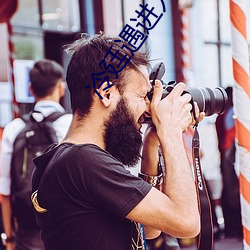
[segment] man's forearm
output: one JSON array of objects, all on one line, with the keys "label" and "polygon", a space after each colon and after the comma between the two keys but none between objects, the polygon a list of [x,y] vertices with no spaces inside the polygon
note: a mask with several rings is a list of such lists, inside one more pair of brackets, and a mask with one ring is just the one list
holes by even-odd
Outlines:
[{"label": "man's forearm", "polygon": [[163,190],[173,202],[175,204],[184,212],[191,212],[198,208],[196,190],[193,177],[188,160],[184,147],[181,133],[175,135],[169,135],[167,140],[161,140],[161,148],[165,163],[166,169],[166,177],[165,184]]},{"label": "man's forearm", "polygon": [[12,236],[14,232],[12,224],[12,210],[10,196],[8,196],[2,195],[2,218],[3,222],[4,230],[8,238]]},{"label": "man's forearm", "polygon": [[[158,170],[159,154],[158,149],[159,151],[159,142],[157,137],[155,133],[155,129],[151,126],[145,133],[142,155],[141,172],[148,175],[157,176],[158,174]],[[144,226],[146,237],[148,239],[152,239],[157,237],[160,235],[161,231],[148,226]],[[157,189],[160,189],[160,186],[156,186]],[[151,136],[148,136],[150,132]],[[151,135],[154,134],[153,136]]]},{"label": "man's forearm", "polygon": [[[198,213],[198,208],[196,192],[193,176],[191,171],[190,166],[183,143],[182,134],[174,136],[170,135],[164,137],[162,136],[160,140],[162,154],[164,158],[166,173],[165,180],[161,188],[163,192],[167,195],[172,202],[174,207],[176,207],[175,211],[179,214],[180,218],[186,218],[191,215],[196,211],[196,216]],[[153,136],[147,137],[148,133],[144,141],[144,145],[143,149],[141,171],[146,174],[151,175],[158,175],[159,149],[159,143],[157,144]],[[146,235],[147,238],[152,238],[156,237],[161,232],[149,227],[145,227]]]}]

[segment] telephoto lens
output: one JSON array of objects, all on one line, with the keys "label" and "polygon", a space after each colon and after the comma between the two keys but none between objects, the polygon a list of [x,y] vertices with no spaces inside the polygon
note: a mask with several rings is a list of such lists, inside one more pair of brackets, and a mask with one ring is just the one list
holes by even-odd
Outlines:
[{"label": "telephoto lens", "polygon": [[[192,100],[197,103],[197,104],[199,108],[200,112],[205,112],[205,115],[208,116],[215,114],[220,114],[224,113],[227,109],[228,105],[228,97],[226,91],[222,88],[218,87],[214,89],[209,88],[205,87],[207,88],[186,88],[188,89],[183,92],[183,94],[188,93],[192,96]],[[150,75],[150,78],[152,86],[152,90],[149,92],[148,97],[151,102],[154,88],[154,83],[156,79],[161,80],[165,72],[165,67],[163,62],[156,64],[153,68]],[[168,95],[172,90],[176,84],[175,80],[166,84],[162,81],[163,83],[163,90],[162,99]]]},{"label": "telephoto lens", "polygon": [[218,87],[214,89],[208,88],[191,88],[187,89],[187,92],[190,93],[192,97],[194,102],[197,102],[200,112],[205,112],[205,115],[208,116],[215,114],[221,114],[225,112],[227,110],[228,98],[226,91],[222,88]]},{"label": "telephoto lens", "polygon": [[[186,88],[188,89],[183,92],[183,94],[188,93],[192,96],[192,100],[197,103],[197,104],[199,108],[200,112],[205,112],[205,115],[208,116],[215,114],[221,114],[225,112],[227,110],[228,98],[226,91],[222,88],[218,87],[214,89],[208,88]],[[168,84],[163,86],[164,87],[162,97],[163,98],[169,94],[172,90],[176,84],[177,83],[173,81]]]}]

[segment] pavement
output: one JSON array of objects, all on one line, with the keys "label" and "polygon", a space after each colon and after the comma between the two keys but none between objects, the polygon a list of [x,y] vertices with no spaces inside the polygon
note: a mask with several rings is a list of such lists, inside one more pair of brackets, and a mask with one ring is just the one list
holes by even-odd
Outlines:
[{"label": "pavement", "polygon": [[[220,239],[215,241],[214,244],[214,250],[243,250],[243,242],[241,238],[223,238],[225,239]],[[186,247],[182,247],[181,249],[186,250],[197,250],[197,248],[194,244],[193,246]]]}]

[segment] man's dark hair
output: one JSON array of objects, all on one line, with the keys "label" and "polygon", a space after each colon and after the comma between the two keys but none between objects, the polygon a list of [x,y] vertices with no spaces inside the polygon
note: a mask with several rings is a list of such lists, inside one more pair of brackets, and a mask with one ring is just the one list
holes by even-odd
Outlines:
[{"label": "man's dark hair", "polygon": [[56,62],[52,60],[44,59],[37,61],[31,69],[29,73],[30,80],[32,89],[36,97],[42,98],[52,94],[53,91],[59,80],[62,80],[64,77],[64,70],[62,66]]},{"label": "man's dark hair", "polygon": [[[72,53],[72,57],[68,66],[66,79],[70,93],[72,110],[81,116],[85,116],[89,113],[93,103],[93,98],[95,91],[99,86],[105,76],[117,87],[119,92],[122,94],[126,83],[126,70],[133,69],[139,72],[139,66],[144,66],[149,67],[149,51],[142,52],[136,51],[133,56],[128,48],[122,48],[123,44],[132,49],[131,46],[124,41],[119,37],[108,36],[101,33],[92,36],[85,34],[81,34],[81,38],[77,40],[66,48],[66,51]],[[116,78],[116,74],[109,72],[114,70],[110,67],[107,71],[103,64],[99,66],[100,62],[104,59],[107,68],[110,63],[118,72],[120,61],[116,57],[111,61],[113,56],[109,54],[104,58],[111,46],[112,46],[111,52],[115,54],[116,52],[119,58],[123,58],[126,54],[128,56],[120,66],[124,65],[126,60],[131,56],[131,59],[124,69],[118,74],[118,78]],[[106,72],[98,77],[103,79],[99,81],[95,81],[95,89],[93,86],[93,79],[91,74],[101,73],[102,72]],[[115,40],[121,40],[121,42],[115,42]],[[88,86],[90,88],[84,88]]]}]

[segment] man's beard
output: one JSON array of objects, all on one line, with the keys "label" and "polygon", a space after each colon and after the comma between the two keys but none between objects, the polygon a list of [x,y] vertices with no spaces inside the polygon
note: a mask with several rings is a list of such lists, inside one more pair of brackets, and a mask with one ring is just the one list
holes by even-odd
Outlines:
[{"label": "man's beard", "polygon": [[142,143],[142,136],[140,131],[139,131],[134,118],[128,107],[127,102],[122,98],[117,105],[117,108],[111,114],[109,120],[105,124],[104,139],[107,151],[113,156],[120,161],[125,165],[130,166],[135,166],[140,158]]}]

